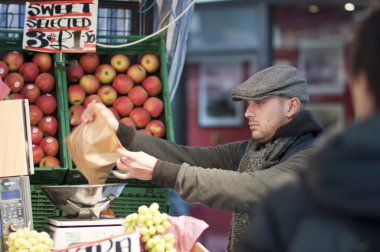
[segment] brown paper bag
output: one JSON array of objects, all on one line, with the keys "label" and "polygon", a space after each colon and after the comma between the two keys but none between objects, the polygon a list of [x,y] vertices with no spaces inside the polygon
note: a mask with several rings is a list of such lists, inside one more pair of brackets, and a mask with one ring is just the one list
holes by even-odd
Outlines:
[{"label": "brown paper bag", "polygon": [[85,176],[89,184],[104,184],[108,176],[118,157],[116,150],[122,146],[114,131],[96,107],[94,103],[88,104],[95,113],[95,118],[93,122],[89,123],[82,123],[72,132],[67,136],[66,141],[69,153],[72,159],[81,173]]}]

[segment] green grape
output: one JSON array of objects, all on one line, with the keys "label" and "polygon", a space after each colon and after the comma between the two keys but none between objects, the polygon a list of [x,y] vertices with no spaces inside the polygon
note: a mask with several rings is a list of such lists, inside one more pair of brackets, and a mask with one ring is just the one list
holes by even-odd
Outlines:
[{"label": "green grape", "polygon": [[162,234],[165,230],[165,228],[161,225],[157,225],[156,228],[157,233]]},{"label": "green grape", "polygon": [[141,238],[141,240],[144,244],[145,243],[152,237],[148,234],[145,235],[144,234]]},{"label": "green grape", "polygon": [[144,227],[140,228],[140,231],[141,235],[147,235],[149,231],[148,228]]},{"label": "green grape", "polygon": [[147,206],[145,205],[143,205],[139,207],[138,210],[138,214],[146,214],[148,211],[149,210]]},{"label": "green grape", "polygon": [[173,244],[169,242],[166,242],[165,245],[165,250],[168,250],[173,249]]},{"label": "green grape", "polygon": [[174,241],[174,234],[170,233],[168,233],[164,235],[164,239],[167,243],[168,242]]},{"label": "green grape", "polygon": [[145,222],[146,226],[149,227],[153,226],[154,224],[155,223],[151,220],[149,220]]},{"label": "green grape", "polygon": [[152,203],[149,208],[151,209],[149,210],[158,210],[159,208],[159,204],[155,202],[156,203]]},{"label": "green grape", "polygon": [[157,225],[161,223],[162,222],[162,218],[159,216],[154,216],[153,219],[154,224]]},{"label": "green grape", "polygon": [[155,226],[151,226],[151,228],[150,226],[148,230],[150,235],[152,235],[156,234],[156,230]]},{"label": "green grape", "polygon": [[154,248],[156,252],[164,252],[165,251],[165,247],[161,244],[157,244]]},{"label": "green grape", "polygon": [[169,221],[165,221],[161,224],[163,225],[165,229],[167,229],[171,227],[171,223]]}]

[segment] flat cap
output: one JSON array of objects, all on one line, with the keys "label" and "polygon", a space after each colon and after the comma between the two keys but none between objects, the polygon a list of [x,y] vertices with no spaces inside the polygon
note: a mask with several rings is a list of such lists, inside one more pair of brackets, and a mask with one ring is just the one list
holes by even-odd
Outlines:
[{"label": "flat cap", "polygon": [[255,100],[273,96],[282,96],[291,98],[296,97],[302,102],[309,102],[309,97],[307,83],[299,70],[293,67],[285,65],[276,65],[258,72],[239,85],[232,89],[231,94],[231,98],[233,101],[248,100]]}]

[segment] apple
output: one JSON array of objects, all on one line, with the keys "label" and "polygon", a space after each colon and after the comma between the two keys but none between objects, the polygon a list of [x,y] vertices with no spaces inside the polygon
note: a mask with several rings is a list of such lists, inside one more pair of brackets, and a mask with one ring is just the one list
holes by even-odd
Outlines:
[{"label": "apple", "polygon": [[132,79],[134,83],[140,83],[145,79],[146,75],[146,70],[139,64],[133,64],[135,65],[130,66],[127,71],[127,75]]},{"label": "apple", "polygon": [[121,118],[120,121],[121,122],[128,126],[132,127],[132,128],[136,129],[136,125],[134,121],[129,117],[123,117],[125,118]]},{"label": "apple", "polygon": [[21,94],[22,94],[24,98],[29,100],[29,103],[34,103],[38,97],[39,97],[41,93],[39,89],[36,85],[32,84],[26,84],[21,90]]},{"label": "apple", "polygon": [[12,100],[20,99],[24,99],[25,98],[21,95],[23,94],[17,93],[13,93],[9,95],[9,98]]},{"label": "apple", "polygon": [[41,110],[44,115],[50,115],[56,111],[57,105],[56,98],[50,94],[45,94],[38,97],[35,102],[35,106],[36,104]]},{"label": "apple", "polygon": [[101,98],[103,103],[107,106],[111,106],[115,101],[117,98],[117,93],[115,89],[112,86],[108,85],[104,85],[99,88],[97,93],[100,98]]},{"label": "apple", "polygon": [[121,117],[127,117],[134,107],[134,105],[132,101],[126,96],[121,96],[117,98],[113,104],[113,109],[114,107]]},{"label": "apple", "polygon": [[33,162],[35,165],[40,163],[39,162],[43,159],[42,158],[44,157],[44,153],[42,149],[39,145],[34,145],[33,143],[32,147],[33,158]]},{"label": "apple", "polygon": [[86,108],[92,101],[95,101],[95,103],[103,103],[101,98],[96,94],[92,94],[88,96],[87,96],[84,101],[83,104]]},{"label": "apple", "polygon": [[148,111],[141,107],[136,107],[138,108],[134,108],[130,113],[129,116],[135,123],[137,128],[144,128],[148,123],[151,119],[151,117]]},{"label": "apple", "polygon": [[156,97],[150,97],[144,102],[143,107],[143,108],[147,110],[153,118],[156,118],[160,116],[163,111],[164,107],[164,104],[162,100]]},{"label": "apple", "polygon": [[114,115],[117,120],[120,120],[120,116],[116,109],[113,107],[109,107],[109,109]]},{"label": "apple", "polygon": [[99,80],[102,84],[111,84],[116,75],[116,71],[111,65],[107,64],[101,64],[96,68],[95,75]]},{"label": "apple", "polygon": [[42,158],[39,163],[39,167],[42,168],[52,168],[57,166],[61,166],[60,165],[59,159],[53,156],[47,156],[43,158]]},{"label": "apple", "polygon": [[39,107],[38,107],[35,105],[29,105],[30,124],[33,125],[37,125],[39,123],[43,116],[43,114]]},{"label": "apple", "polygon": [[100,87],[100,83],[97,77],[93,75],[92,75],[87,74],[82,76],[79,82],[79,84],[84,90],[87,94],[92,94],[96,93],[99,87]]},{"label": "apple", "polygon": [[30,83],[34,82],[39,73],[39,68],[35,63],[31,62],[24,62],[26,63],[22,64],[18,70],[18,71],[24,79],[25,83]]},{"label": "apple", "polygon": [[143,87],[139,86],[135,86],[129,91],[128,96],[133,103],[134,105],[138,106],[142,106],[147,99],[148,98],[148,94],[146,90]]},{"label": "apple", "polygon": [[46,155],[50,156],[54,156],[58,153],[59,149],[59,143],[57,139],[55,137],[51,136],[46,136],[41,140],[40,144],[39,144],[42,149]]},{"label": "apple", "polygon": [[56,132],[58,127],[58,123],[56,118],[52,116],[45,116],[39,121],[38,126],[42,131],[45,136],[54,136]]},{"label": "apple", "polygon": [[24,56],[20,52],[14,51],[10,51],[12,52],[8,52],[3,58],[3,60],[7,66],[9,72],[14,72],[18,70],[20,66],[24,63]]},{"label": "apple", "polygon": [[99,65],[100,61],[98,55],[94,53],[88,53],[80,56],[79,60],[79,64],[83,67],[85,73],[94,73],[96,69]]},{"label": "apple", "polygon": [[69,113],[70,125],[73,126],[79,125],[81,122],[81,115],[85,109],[85,106],[77,104],[78,105],[74,105],[69,108]]},{"label": "apple", "polygon": [[165,126],[163,122],[159,120],[155,119],[155,120],[150,121],[147,125],[145,129],[146,129],[151,132],[153,136],[160,138],[162,138],[165,134]]},{"label": "apple", "polygon": [[162,83],[160,79],[156,76],[149,76],[143,80],[142,84],[141,84],[151,97],[152,96],[157,96],[162,90]]},{"label": "apple", "polygon": [[149,130],[145,129],[139,129],[138,131],[142,133],[147,135],[152,136],[152,134]]},{"label": "apple", "polygon": [[160,65],[160,60],[158,56],[154,54],[150,53],[144,55],[143,56],[140,60],[140,65],[149,73],[153,73],[157,71],[159,69]]},{"label": "apple", "polygon": [[53,64],[53,61],[51,55],[47,53],[39,52],[32,56],[32,62],[36,64],[39,68],[40,72],[45,73],[43,72],[47,72],[52,68]]},{"label": "apple", "polygon": [[69,103],[73,105],[78,104],[82,104],[84,101],[86,97],[86,95],[85,91],[80,85],[76,84],[72,85],[71,84],[68,88],[68,97]]},{"label": "apple", "polygon": [[126,55],[122,54],[116,54],[112,56],[110,62],[111,66],[113,66],[117,72],[126,72],[126,71],[130,65],[130,61],[128,57]]},{"label": "apple", "polygon": [[8,68],[4,61],[0,61],[0,76],[3,80],[4,78],[8,73]]},{"label": "apple", "polygon": [[112,83],[112,85],[119,94],[126,95],[131,89],[134,85],[134,84],[131,78],[125,74],[118,74],[114,79]]},{"label": "apple", "polygon": [[43,137],[43,133],[42,132],[37,126],[31,126],[31,134],[32,144],[39,144]]},{"label": "apple", "polygon": [[52,74],[44,72],[43,72],[36,77],[34,84],[39,88],[42,93],[48,93],[52,91],[54,89],[55,85],[55,79]]},{"label": "apple", "polygon": [[22,76],[19,73],[15,72],[11,72],[5,77],[4,81],[8,86],[10,89],[12,93],[16,93],[20,91],[23,88],[24,84],[24,80]]},{"label": "apple", "polygon": [[67,77],[70,83],[78,83],[80,79],[84,74],[84,70],[82,66],[79,64],[75,66],[72,66],[68,67],[66,73],[67,71]]}]

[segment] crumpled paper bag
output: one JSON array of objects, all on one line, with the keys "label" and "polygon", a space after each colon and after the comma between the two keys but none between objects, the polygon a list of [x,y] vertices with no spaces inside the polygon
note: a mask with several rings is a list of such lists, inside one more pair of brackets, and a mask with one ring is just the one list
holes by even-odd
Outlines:
[{"label": "crumpled paper bag", "polygon": [[122,146],[114,131],[103,116],[101,114],[95,105],[95,103],[88,104],[95,113],[95,118],[93,122],[87,123],[82,123],[73,131],[67,136],[66,141],[69,153],[72,159],[81,173],[85,176],[89,184],[104,184],[118,157],[116,150]]}]

